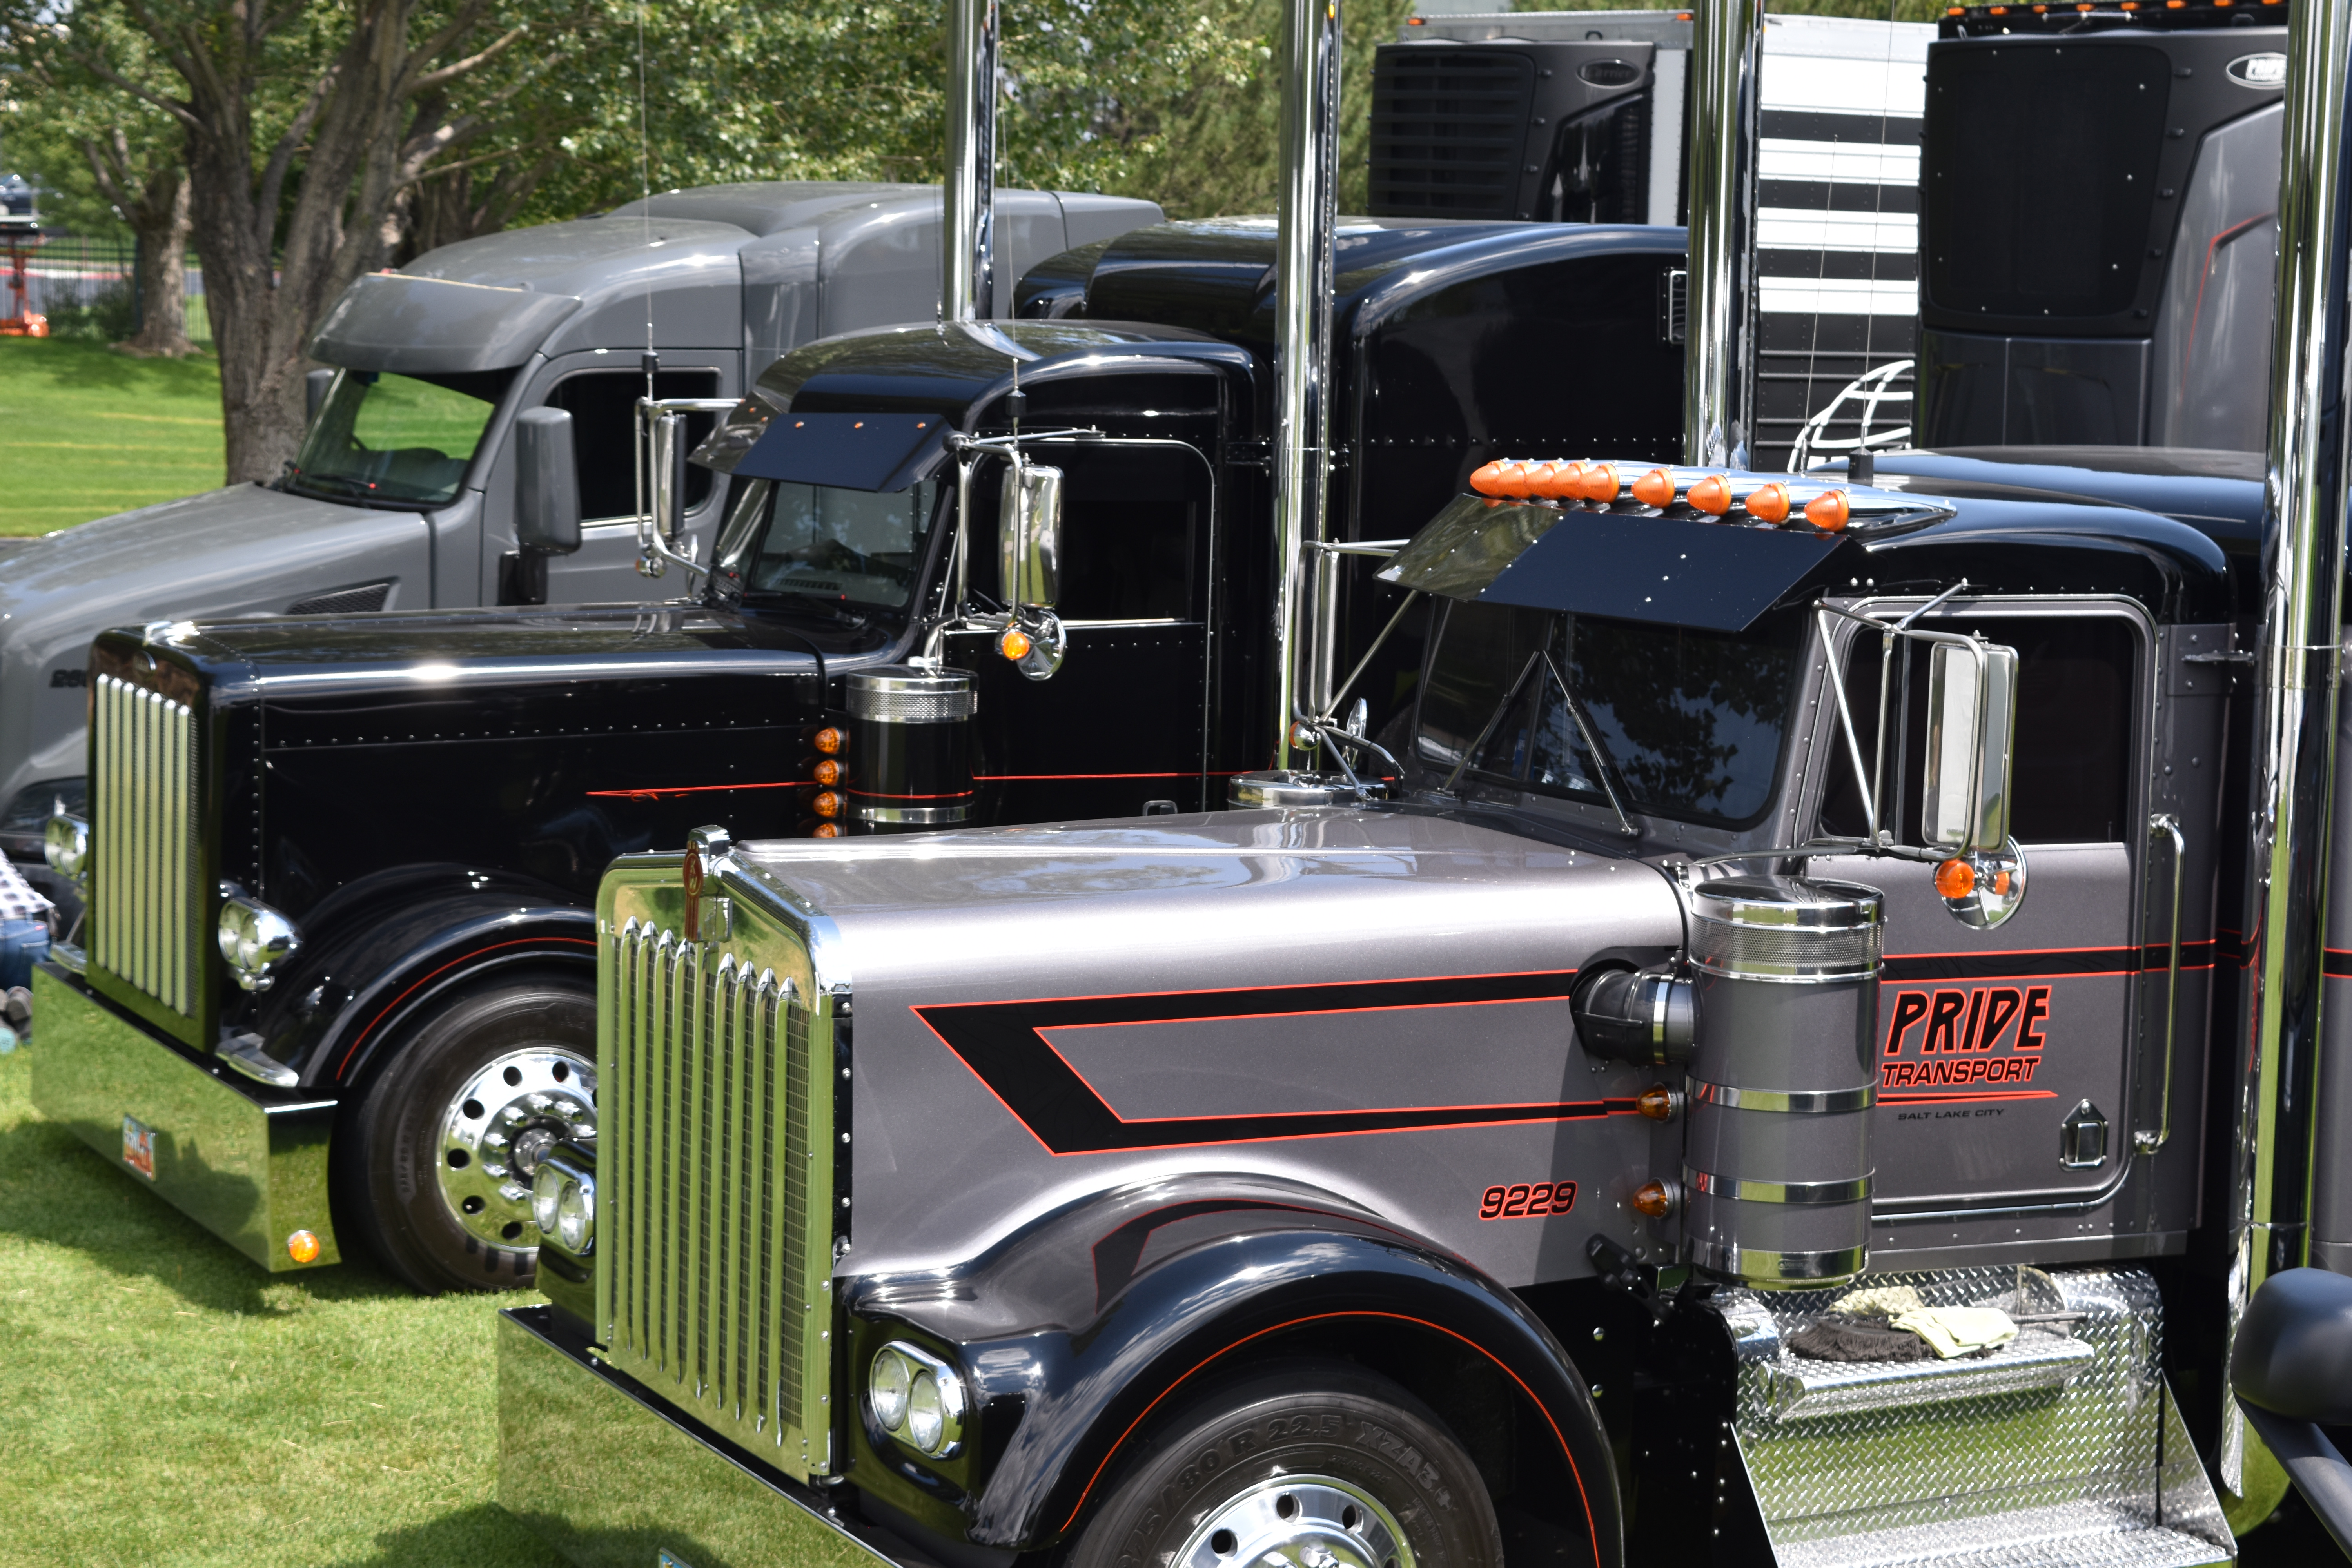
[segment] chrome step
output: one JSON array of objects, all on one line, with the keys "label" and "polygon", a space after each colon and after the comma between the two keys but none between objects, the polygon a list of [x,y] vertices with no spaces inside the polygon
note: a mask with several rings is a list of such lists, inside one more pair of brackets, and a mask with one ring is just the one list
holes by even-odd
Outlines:
[{"label": "chrome step", "polygon": [[1927,1305],[1996,1306],[2019,1316],[2059,1320],[2028,1324],[2016,1340],[1985,1358],[1883,1364],[1808,1361],[1787,1349],[1788,1337],[1833,1304],[1845,1291],[1727,1291],[1719,1299],[1740,1355],[1736,1435],[1780,1568],[2192,1568],[2235,1562],[2235,1546],[2160,1371],[2161,1309],[2153,1279],[2137,1269],[1986,1268],[1865,1277],[1861,1285],[1911,1285]]}]

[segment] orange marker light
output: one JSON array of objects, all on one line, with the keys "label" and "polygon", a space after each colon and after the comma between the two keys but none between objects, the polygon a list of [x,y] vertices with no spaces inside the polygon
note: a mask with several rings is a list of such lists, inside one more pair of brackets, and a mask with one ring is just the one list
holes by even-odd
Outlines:
[{"label": "orange marker light", "polygon": [[998,642],[998,651],[1005,659],[1017,661],[1027,655],[1033,647],[1032,640],[1018,626],[1008,626],[1001,636]]},{"label": "orange marker light", "polygon": [[1510,499],[1521,499],[1529,495],[1534,476],[1531,465],[1518,461],[1507,461],[1498,465],[1494,493]]},{"label": "orange marker light", "polygon": [[832,785],[840,782],[842,770],[838,762],[828,758],[818,761],[812,770],[814,781],[822,785]]},{"label": "orange marker light", "polygon": [[1933,876],[1934,886],[1940,896],[1948,900],[1956,900],[1967,897],[1975,890],[1977,879],[1974,868],[1965,859],[1954,858],[1944,861],[1937,866]]},{"label": "orange marker light", "polygon": [[1549,470],[1530,493],[1546,499],[1559,500],[1572,500],[1580,496],[1584,465],[1574,461],[1556,461],[1543,466]]},{"label": "orange marker light", "polygon": [[1722,516],[1728,509],[1733,499],[1727,479],[1722,475],[1710,475],[1693,484],[1686,492],[1685,499],[1694,509],[1710,515]]},{"label": "orange marker light", "polygon": [[1469,479],[1470,487],[1480,495],[1494,496],[1502,493],[1496,486],[1502,465],[1499,461],[1490,461],[1474,471]]},{"label": "orange marker light", "polygon": [[835,792],[828,790],[820,792],[811,803],[813,811],[820,817],[831,818],[839,816],[843,798]]},{"label": "orange marker light", "polygon": [[1672,1215],[1675,1206],[1674,1191],[1666,1183],[1654,1180],[1643,1184],[1632,1194],[1631,1203],[1637,1212],[1649,1218],[1664,1218]]},{"label": "orange marker light", "polygon": [[1638,1096],[1635,1102],[1635,1109],[1643,1117],[1660,1122],[1671,1121],[1675,1114],[1676,1095],[1664,1084],[1651,1086]]},{"label": "orange marker light", "polygon": [[1661,508],[1670,505],[1674,500],[1675,489],[1673,479],[1664,468],[1654,468],[1635,478],[1630,486],[1633,498],[1647,506]]},{"label": "orange marker light", "polygon": [[1996,870],[1993,879],[1993,889],[1996,896],[2004,898],[2010,895],[2011,882],[2011,874],[2007,868]]},{"label": "orange marker light", "polygon": [[306,1265],[315,1262],[321,1254],[321,1244],[314,1233],[307,1229],[297,1229],[287,1237],[286,1246],[289,1258],[297,1265]]},{"label": "orange marker light", "polygon": [[839,824],[829,821],[818,823],[812,830],[812,837],[829,838],[840,837],[842,831]]},{"label": "orange marker light", "polygon": [[1850,505],[1844,490],[1832,489],[1813,499],[1805,505],[1804,514],[1808,521],[1823,531],[1841,531],[1847,526],[1851,513]]},{"label": "orange marker light", "polygon": [[838,728],[828,726],[818,731],[813,738],[812,742],[815,750],[822,753],[832,754],[837,753],[843,750],[845,742],[845,736]]},{"label": "orange marker light", "polygon": [[1613,466],[1606,463],[1583,465],[1580,493],[1586,500],[1604,503],[1615,501],[1620,490],[1620,479]]},{"label": "orange marker light", "polygon": [[1744,506],[1748,514],[1761,521],[1777,524],[1785,522],[1790,514],[1792,503],[1789,489],[1783,484],[1772,482],[1759,486],[1745,498]]}]

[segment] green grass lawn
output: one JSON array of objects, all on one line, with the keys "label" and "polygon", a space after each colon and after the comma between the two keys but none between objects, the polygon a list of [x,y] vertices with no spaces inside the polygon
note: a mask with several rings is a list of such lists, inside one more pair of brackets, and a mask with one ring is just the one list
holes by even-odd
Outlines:
[{"label": "green grass lawn", "polygon": [[403,1568],[557,1568],[561,1561],[497,1507],[493,1298],[416,1299],[364,1262],[273,1280],[33,1110],[27,1086],[35,1043],[0,1059],[0,1562],[19,1565],[201,1565]]},{"label": "green grass lawn", "polygon": [[35,535],[143,505],[218,488],[223,481],[224,459],[217,362],[201,353],[180,361],[135,359],[87,342],[0,338],[0,536]]}]

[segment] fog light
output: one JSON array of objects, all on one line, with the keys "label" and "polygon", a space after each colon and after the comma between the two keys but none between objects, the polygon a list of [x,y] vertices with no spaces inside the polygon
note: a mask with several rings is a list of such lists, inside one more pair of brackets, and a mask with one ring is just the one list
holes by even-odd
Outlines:
[{"label": "fog light", "polygon": [[44,831],[43,853],[47,864],[60,875],[77,882],[81,882],[88,863],[90,843],[90,830],[86,821],[59,811],[48,819]]},{"label": "fog light", "polygon": [[960,1374],[947,1363],[903,1342],[894,1342],[878,1352],[869,1372],[868,1405],[883,1432],[932,1458],[946,1458],[961,1450],[968,1405],[965,1388]]},{"label": "fog light", "polygon": [[316,1261],[321,1254],[321,1246],[316,1235],[308,1229],[299,1229],[289,1236],[286,1244],[289,1258],[297,1265],[307,1265]]},{"label": "fog light", "polygon": [[559,1203],[563,1182],[567,1179],[562,1170],[542,1160],[534,1176],[532,1194],[533,1220],[542,1236],[551,1236],[556,1233]]},{"label": "fog light", "polygon": [[266,991],[273,983],[275,973],[301,945],[302,938],[291,921],[268,906],[232,889],[224,900],[219,918],[217,938],[219,950],[241,988],[253,992]]},{"label": "fog light", "polygon": [[562,1184],[558,1199],[554,1235],[561,1247],[577,1258],[590,1257],[593,1243],[593,1216],[594,1185],[592,1178],[567,1175]]}]

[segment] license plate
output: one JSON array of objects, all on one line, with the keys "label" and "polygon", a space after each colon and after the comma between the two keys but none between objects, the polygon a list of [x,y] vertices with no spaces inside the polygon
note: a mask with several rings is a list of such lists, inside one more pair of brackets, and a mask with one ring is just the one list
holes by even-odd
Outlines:
[{"label": "license plate", "polygon": [[126,1165],[150,1181],[155,1180],[153,1130],[126,1115],[122,1123],[122,1158]]}]

